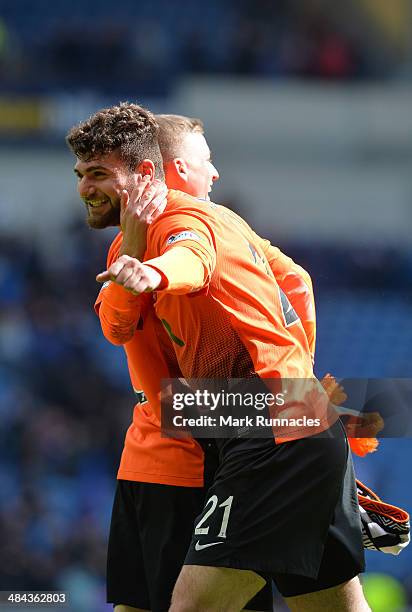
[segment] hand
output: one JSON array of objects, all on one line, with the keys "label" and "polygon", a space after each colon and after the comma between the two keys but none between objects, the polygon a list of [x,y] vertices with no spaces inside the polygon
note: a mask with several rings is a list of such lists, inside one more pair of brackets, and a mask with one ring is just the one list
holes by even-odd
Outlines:
[{"label": "hand", "polygon": [[347,400],[347,396],[342,385],[340,385],[332,375],[328,373],[324,377],[320,382],[327,394],[331,403],[338,406]]},{"label": "hand", "polygon": [[357,438],[374,438],[384,427],[384,420],[378,412],[373,412],[369,413],[359,413],[359,417],[352,416],[345,425],[346,432],[349,437]]},{"label": "hand", "polygon": [[121,255],[119,259],[110,266],[109,269],[97,275],[96,280],[102,283],[110,280],[122,286],[127,290],[136,295],[146,292],[154,291],[160,284],[162,279],[161,275],[154,269],[127,255]]},{"label": "hand", "polygon": [[168,191],[166,186],[162,181],[155,179],[151,182],[149,176],[139,176],[136,185],[130,194],[125,190],[122,191],[120,202],[120,222],[123,235],[122,245],[120,251],[120,255],[128,255],[142,260],[146,247],[146,242],[147,228],[165,209],[167,202],[166,196]]}]

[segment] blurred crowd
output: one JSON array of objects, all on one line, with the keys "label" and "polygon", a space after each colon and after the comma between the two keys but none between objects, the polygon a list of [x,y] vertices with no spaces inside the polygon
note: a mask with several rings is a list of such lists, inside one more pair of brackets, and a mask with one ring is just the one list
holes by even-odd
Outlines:
[{"label": "blurred crowd", "polygon": [[408,57],[387,35],[385,31],[376,28],[358,3],[350,1],[341,9],[334,3],[317,0],[309,2],[258,0],[209,0],[207,4],[188,0],[177,3],[163,0],[143,4],[130,0],[91,2],[58,0],[51,5],[47,0],[14,2],[4,0],[0,5],[0,82],[3,90],[41,93],[56,89],[67,90],[89,89],[126,95],[137,88],[145,95],[163,95],[171,90],[178,76],[189,74],[230,74],[274,77],[295,77],[345,81],[391,77],[401,74]]},{"label": "blurred crowd", "polygon": [[[117,468],[134,401],[122,348],[111,346],[103,337],[92,307],[99,289],[94,276],[104,268],[111,232],[92,232],[76,220],[67,230],[58,253],[5,231],[0,232],[0,590],[65,590],[71,593],[73,612],[105,612],[105,562],[107,537]],[[0,95],[30,99],[33,95],[92,92],[117,98],[166,96],[183,75],[245,75],[273,79],[292,78],[347,82],[412,77],[411,40],[401,40],[402,23],[410,23],[396,10],[410,3],[375,3],[364,0],[349,0],[342,6],[328,0],[231,0],[155,0],[151,2],[92,0],[0,0]],[[294,244],[278,245],[312,273],[317,301],[318,325],[316,373],[320,378],[328,371],[339,377],[411,377],[412,251]],[[408,483],[411,441],[406,439],[382,440],[379,453],[355,463],[359,476],[390,501],[412,510],[412,495]],[[412,601],[412,553],[407,549],[397,560],[376,552],[368,554],[368,569],[394,577],[401,602]],[[390,27],[379,28],[371,13],[379,7],[392,13]],[[381,593],[382,612],[393,611]],[[0,116],[7,127],[9,107]]]},{"label": "blurred crowd", "polygon": [[[73,608],[76,612],[105,610],[104,576],[106,543],[116,471],[126,427],[131,416],[133,402],[122,349],[110,346],[103,338],[92,307],[98,290],[94,275],[104,268],[106,250],[111,237],[110,232],[92,232],[77,221],[68,229],[58,257],[51,258],[39,249],[7,234],[0,238],[0,589],[67,589],[80,601]],[[363,290],[379,296],[383,304],[388,290],[393,300],[397,294],[406,309],[412,307],[401,281],[410,275],[411,260],[404,254],[378,252],[368,258],[360,252],[347,253],[335,248],[326,251],[283,245],[286,250],[311,271],[319,291],[321,369],[334,358],[321,325],[328,320],[322,313],[333,303],[337,313],[343,290],[355,300],[362,280]],[[407,468],[410,440],[397,440],[395,450],[384,440],[382,453],[362,461],[360,471],[370,485],[392,496],[392,500],[412,507],[411,493],[400,486],[403,476],[400,467],[389,483],[384,477],[389,453],[396,454],[398,465]],[[407,551],[390,566],[412,592],[410,555]],[[385,365],[385,347],[376,342],[371,349]],[[400,320],[391,321],[391,343]],[[369,331],[364,333],[363,344],[371,345]],[[384,555],[376,555],[371,561],[382,564]],[[361,336],[365,329],[359,324],[357,334]]]},{"label": "blurred crowd", "polygon": [[0,579],[0,589],[62,589],[79,592],[84,603],[72,609],[90,611],[96,608],[86,606],[91,593],[104,604],[104,579],[107,531],[116,471],[127,421],[130,417],[133,398],[128,388],[124,362],[120,353],[102,338],[92,306],[98,289],[94,279],[96,272],[104,266],[105,245],[94,244],[95,235],[74,225],[67,233],[67,241],[59,259],[47,263],[34,248],[8,236],[1,236],[0,257]]}]

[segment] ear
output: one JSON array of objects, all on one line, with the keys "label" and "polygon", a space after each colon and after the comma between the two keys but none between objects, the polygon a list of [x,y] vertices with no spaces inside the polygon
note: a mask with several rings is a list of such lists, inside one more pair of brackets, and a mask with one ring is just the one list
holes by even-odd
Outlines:
[{"label": "ear", "polygon": [[174,158],[170,163],[173,167],[175,172],[179,177],[179,178],[185,182],[187,182],[189,173],[186,161],[184,159],[180,158]]},{"label": "ear", "polygon": [[136,173],[141,174],[143,178],[145,176],[149,176],[151,182],[155,177],[155,167],[153,162],[149,159],[144,159],[136,168]]}]

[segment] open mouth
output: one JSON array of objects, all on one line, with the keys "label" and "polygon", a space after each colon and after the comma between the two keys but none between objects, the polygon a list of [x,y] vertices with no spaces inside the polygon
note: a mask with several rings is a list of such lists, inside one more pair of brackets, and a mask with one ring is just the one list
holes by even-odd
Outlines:
[{"label": "open mouth", "polygon": [[106,200],[94,201],[90,201],[90,200],[86,202],[87,206],[91,207],[92,208],[99,208],[109,203],[109,200],[105,199]]}]

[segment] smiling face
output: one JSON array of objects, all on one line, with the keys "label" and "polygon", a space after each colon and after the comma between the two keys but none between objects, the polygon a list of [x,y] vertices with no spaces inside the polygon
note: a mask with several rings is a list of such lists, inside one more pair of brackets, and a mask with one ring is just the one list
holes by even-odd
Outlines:
[{"label": "smiling face", "polygon": [[87,224],[94,229],[101,229],[111,226],[120,225],[120,198],[122,190],[131,190],[135,184],[136,176],[114,151],[113,153],[87,161],[76,160],[74,171],[78,178],[78,192],[84,203],[87,211]]},{"label": "smiling face", "polygon": [[158,142],[158,125],[153,114],[139,105],[126,102],[100,110],[86,120],[71,128],[66,137],[67,144],[78,159],[74,169],[78,179],[78,190],[87,210],[87,222],[90,227],[99,229],[120,224],[120,200],[122,191],[127,190],[130,194],[136,185],[139,175],[148,175],[151,180],[155,178],[164,179],[163,163]]}]

